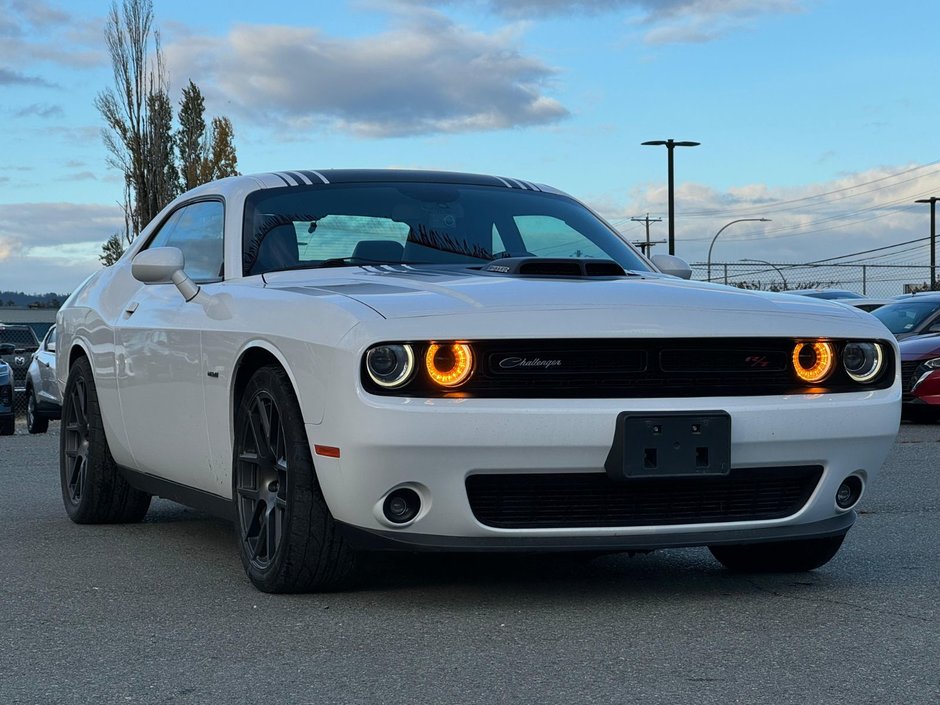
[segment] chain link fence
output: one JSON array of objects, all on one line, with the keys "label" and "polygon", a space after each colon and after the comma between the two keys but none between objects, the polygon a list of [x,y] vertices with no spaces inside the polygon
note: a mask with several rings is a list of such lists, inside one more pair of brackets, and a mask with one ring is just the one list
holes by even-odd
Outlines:
[{"label": "chain link fence", "polygon": [[716,282],[749,289],[776,291],[791,289],[826,288],[843,289],[874,298],[895,296],[905,293],[930,289],[930,266],[920,264],[810,264],[776,263],[765,261],[736,262],[731,263],[712,262],[710,266],[706,263],[691,263],[692,279]]}]

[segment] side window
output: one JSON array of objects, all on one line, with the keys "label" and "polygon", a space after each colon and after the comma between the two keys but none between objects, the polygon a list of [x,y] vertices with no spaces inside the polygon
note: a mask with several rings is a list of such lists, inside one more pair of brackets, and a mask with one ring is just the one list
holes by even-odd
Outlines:
[{"label": "side window", "polygon": [[175,247],[183,251],[186,273],[196,281],[218,280],[222,274],[223,252],[224,212],[223,203],[216,201],[204,201],[185,206],[174,212],[150,242],[147,248],[166,247]]},{"label": "side window", "polygon": [[57,326],[53,325],[46,335],[45,341],[42,347],[47,350],[54,350],[56,342],[56,327]]}]

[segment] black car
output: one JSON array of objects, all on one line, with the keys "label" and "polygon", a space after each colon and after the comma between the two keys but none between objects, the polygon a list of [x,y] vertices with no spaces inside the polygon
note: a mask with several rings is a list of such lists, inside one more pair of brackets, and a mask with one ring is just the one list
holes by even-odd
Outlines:
[{"label": "black car", "polygon": [[940,292],[918,293],[885,305],[873,311],[872,315],[881,320],[890,331],[900,340],[914,336],[940,332]]},{"label": "black car", "polygon": [[[27,374],[32,355],[39,347],[39,342],[32,328],[27,325],[0,324],[0,345],[12,346],[12,352],[0,354],[0,358],[12,368],[15,391],[19,393],[25,392]],[[11,350],[8,346],[3,350]]]}]

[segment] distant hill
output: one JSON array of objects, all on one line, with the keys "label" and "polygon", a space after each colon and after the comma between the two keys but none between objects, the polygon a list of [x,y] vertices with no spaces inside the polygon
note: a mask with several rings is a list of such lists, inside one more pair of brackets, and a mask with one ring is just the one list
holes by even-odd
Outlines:
[{"label": "distant hill", "polygon": [[39,308],[59,308],[68,296],[68,294],[59,294],[51,292],[43,294],[27,294],[23,292],[5,291],[0,291],[0,310],[4,307],[15,307],[22,308],[26,307]]}]

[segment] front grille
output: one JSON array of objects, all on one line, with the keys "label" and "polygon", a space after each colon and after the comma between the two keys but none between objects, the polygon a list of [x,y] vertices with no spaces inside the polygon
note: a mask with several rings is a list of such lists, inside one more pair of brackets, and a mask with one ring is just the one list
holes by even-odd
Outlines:
[{"label": "front grille", "polygon": [[[486,398],[678,398],[736,396],[765,396],[854,392],[888,388],[893,382],[894,360],[891,347],[882,342],[885,358],[884,371],[866,384],[852,381],[839,361],[846,341],[832,340],[837,361],[830,376],[818,385],[806,385],[793,371],[792,355],[797,338],[694,338],[620,339],[507,339],[469,341],[475,357],[472,377],[458,389],[444,389],[433,383],[421,364],[409,382],[398,389],[382,388],[370,380],[363,356],[361,373],[364,387],[372,394],[423,397],[450,396]],[[427,350],[427,342],[400,341],[413,346],[417,361],[423,360]]]},{"label": "front grille", "polygon": [[915,370],[923,363],[923,360],[916,360],[914,361],[902,361],[901,366],[901,382],[903,395],[907,398],[912,398],[911,389],[915,380],[913,378]]},{"label": "front grille", "polygon": [[737,522],[778,519],[792,515],[805,505],[820,480],[823,470],[820,465],[787,467],[734,469],[727,476],[709,477],[642,479],[615,483],[602,473],[531,474],[478,474],[467,477],[466,487],[473,514],[482,524],[497,528],[570,528],[654,526],[719,522]]}]

